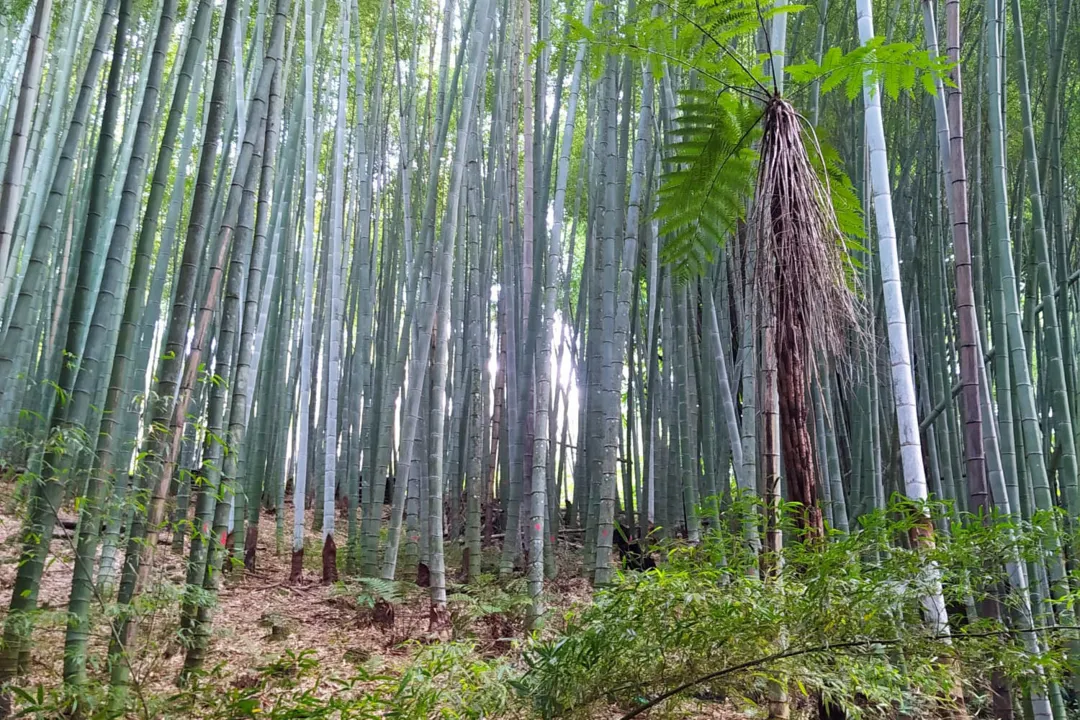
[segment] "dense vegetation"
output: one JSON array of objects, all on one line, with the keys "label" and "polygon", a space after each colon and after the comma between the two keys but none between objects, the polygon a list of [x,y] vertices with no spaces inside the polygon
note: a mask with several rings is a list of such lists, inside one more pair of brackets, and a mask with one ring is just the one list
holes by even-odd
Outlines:
[{"label": "dense vegetation", "polygon": [[[789,5],[727,0],[468,0],[30,0],[0,7],[0,495],[9,603],[0,644],[0,717],[594,717],[754,715],[1071,718],[1080,710],[1080,627],[1075,618],[1080,480],[1076,451],[1078,268],[1072,128],[1077,44],[1069,0]],[[329,604],[348,614],[303,616],[323,633],[306,647],[273,648],[292,633],[265,593],[279,587],[297,609]],[[260,622],[271,630],[255,649],[231,658],[229,636]],[[366,639],[330,668],[326,649],[358,621]]]}]

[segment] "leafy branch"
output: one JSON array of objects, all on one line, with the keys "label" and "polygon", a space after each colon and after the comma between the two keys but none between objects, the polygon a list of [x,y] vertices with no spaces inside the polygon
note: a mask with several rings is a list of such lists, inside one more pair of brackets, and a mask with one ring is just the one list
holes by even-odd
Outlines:
[{"label": "leafy branch", "polygon": [[948,74],[954,65],[942,56],[934,56],[908,42],[885,43],[884,38],[876,37],[869,42],[846,53],[834,46],[824,53],[820,63],[812,61],[785,67],[787,74],[798,83],[805,85],[820,81],[822,94],[843,87],[848,100],[854,100],[867,82],[881,85],[889,97],[895,99],[903,92],[912,93],[918,83],[930,94],[936,94],[936,79],[953,86]]},{"label": "leafy branch", "polygon": [[[682,693],[691,688],[715,679],[784,659],[825,652],[900,645],[903,641],[898,638],[871,638],[788,650],[775,653],[719,670],[686,682],[677,687],[665,692],[621,717],[620,720],[630,720],[658,705],[668,699]],[[935,641],[945,641],[957,639],[972,639],[1013,635],[1017,634],[1016,630],[1005,629],[966,633],[958,635],[940,634],[927,639]],[[1080,626],[1068,626],[1056,625],[1032,628],[1029,632],[1080,630]]]}]

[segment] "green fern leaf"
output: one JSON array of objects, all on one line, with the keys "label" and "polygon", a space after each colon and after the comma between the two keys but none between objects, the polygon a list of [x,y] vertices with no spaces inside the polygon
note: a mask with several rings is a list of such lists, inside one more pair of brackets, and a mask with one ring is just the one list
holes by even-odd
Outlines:
[{"label": "green fern leaf", "polygon": [[685,277],[697,273],[711,261],[713,251],[745,216],[747,201],[752,191],[756,153],[752,146],[759,131],[760,109],[733,92],[727,91],[716,94],[703,90],[689,90],[683,93],[668,150],[669,168],[664,174],[654,218],[659,221],[664,244],[660,254],[677,275]]}]

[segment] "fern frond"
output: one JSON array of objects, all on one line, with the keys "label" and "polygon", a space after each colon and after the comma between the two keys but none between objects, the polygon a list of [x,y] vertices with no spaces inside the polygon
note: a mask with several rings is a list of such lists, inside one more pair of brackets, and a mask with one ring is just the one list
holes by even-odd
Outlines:
[{"label": "fern frond", "polygon": [[728,92],[715,94],[700,89],[683,92],[672,138],[668,143],[669,165],[658,192],[658,203],[654,216],[659,222],[664,242],[661,254],[676,275],[685,278],[700,272],[712,259],[713,251],[746,215],[747,199],[751,196],[757,152],[752,147],[759,130],[762,109]]},{"label": "fern frond", "polygon": [[809,150],[809,159],[823,186],[828,188],[840,231],[848,238],[847,245],[849,250],[866,250],[857,240],[866,239],[866,229],[860,201],[856,190],[844,169],[842,160],[837,152],[820,130],[804,128],[804,143]]},{"label": "fern frond", "polygon": [[357,583],[361,586],[361,592],[378,600],[382,600],[391,604],[396,604],[401,602],[402,598],[402,593],[399,583],[395,581],[371,577],[362,577],[357,579]]}]

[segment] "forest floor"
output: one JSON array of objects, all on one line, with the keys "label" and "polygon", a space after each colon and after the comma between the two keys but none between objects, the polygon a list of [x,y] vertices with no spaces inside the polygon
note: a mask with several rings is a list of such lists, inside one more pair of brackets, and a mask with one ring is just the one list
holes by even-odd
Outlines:
[{"label": "forest floor", "polygon": [[[214,615],[214,631],[208,658],[226,678],[238,678],[288,651],[311,650],[324,670],[346,678],[358,661],[383,665],[382,670],[392,670],[407,663],[416,644],[436,640],[428,631],[428,602],[426,592],[409,592],[395,608],[393,627],[378,627],[370,621],[368,612],[339,587],[320,583],[321,557],[316,546],[306,548],[304,578],[300,583],[289,583],[289,555],[276,555],[274,515],[261,514],[256,571],[231,570],[225,576]],[[74,546],[73,532],[58,526],[41,584],[38,607],[44,612],[35,630],[29,684],[53,685],[62,676],[63,614],[70,592]],[[161,690],[175,681],[183,662],[183,654],[165,640],[177,622],[175,602],[150,617],[142,632],[146,660],[138,671],[143,688]],[[4,502],[6,512],[0,512],[0,589],[9,590],[15,581],[22,518],[9,514],[10,502]],[[184,582],[185,557],[172,552],[163,532],[155,558],[155,576],[175,585]],[[589,602],[589,585],[579,577],[559,579],[551,595],[560,605],[551,609],[558,615],[575,603]],[[508,647],[507,639],[487,632],[477,638],[479,647],[493,653]],[[103,626],[94,643],[103,651],[107,640]],[[499,629],[520,634],[521,629],[505,624]],[[74,521],[74,513],[61,513],[61,520]]]},{"label": "forest floor", "polygon": [[[472,641],[479,655],[515,663],[520,659],[520,642],[525,636],[521,613],[461,619],[451,603],[453,629],[436,635],[429,632],[428,590],[412,586],[394,606],[392,626],[377,626],[353,586],[324,585],[320,582],[321,560],[317,531],[307,533],[311,541],[305,551],[304,578],[300,583],[289,583],[289,554],[276,554],[274,515],[262,513],[255,572],[234,569],[227,573],[219,594],[207,664],[218,684],[239,688],[256,680],[260,668],[290,653],[310,652],[318,662],[320,672],[327,677],[350,678],[362,670],[384,676],[399,676],[424,645],[452,639]],[[159,595],[152,603],[156,608],[140,626],[133,687],[147,697],[165,697],[174,692],[185,655],[175,639],[179,613],[178,591],[184,580],[184,556],[172,552],[165,534],[160,535],[153,574]],[[36,624],[29,671],[21,686],[57,688],[62,678],[65,612],[71,586],[74,532],[58,524],[41,585],[38,604],[42,612]],[[560,554],[560,576],[546,584],[550,619],[544,632],[553,634],[563,629],[567,612],[591,602],[590,584],[575,574],[580,549],[564,545]],[[4,610],[16,573],[22,516],[13,512],[12,485],[0,485],[0,581]],[[109,631],[98,610],[88,666],[102,680]],[[460,551],[449,542],[447,557],[449,592],[457,588]],[[699,708],[698,718],[744,718],[716,705]],[[485,551],[485,571],[498,561],[494,547]],[[70,507],[60,517],[70,525],[75,515]]]},{"label": "forest floor", "polygon": [[[516,612],[461,617],[451,594],[450,609],[454,627],[437,635],[430,632],[428,589],[404,583],[405,594],[395,602],[392,625],[374,624],[367,599],[357,597],[357,585],[323,585],[320,581],[322,562],[318,532],[311,532],[311,515],[302,582],[288,583],[289,555],[276,553],[273,514],[260,516],[256,568],[252,573],[236,567],[225,574],[215,610],[212,640],[206,656],[218,687],[244,688],[257,680],[259,669],[290,653],[310,652],[324,677],[353,678],[363,669],[368,675],[399,676],[424,646],[447,640],[469,640],[479,655],[517,665],[525,633],[521,590],[487,581],[504,602],[518,592]],[[172,552],[167,534],[161,533],[152,575],[158,596],[150,599],[152,610],[139,628],[133,687],[141,696],[162,698],[174,693],[184,654],[176,640],[180,593],[185,577],[185,557]],[[63,673],[65,621],[76,535],[70,528],[76,515],[69,506],[61,515],[41,584],[38,616],[24,688],[58,689]],[[550,614],[543,633],[553,635],[564,629],[567,612],[591,602],[592,587],[577,574],[581,548],[564,543],[560,549],[558,578],[545,584]],[[15,510],[12,484],[0,484],[0,590],[4,612],[15,577],[23,515]],[[108,625],[97,608],[89,664],[92,675],[105,681],[104,660],[108,644]],[[447,542],[447,580],[449,593],[459,592],[460,548]],[[723,719],[742,717],[724,707],[706,703],[689,717]],[[498,558],[497,547],[485,548],[484,569],[494,574]],[[613,707],[611,717],[622,715]]]}]

